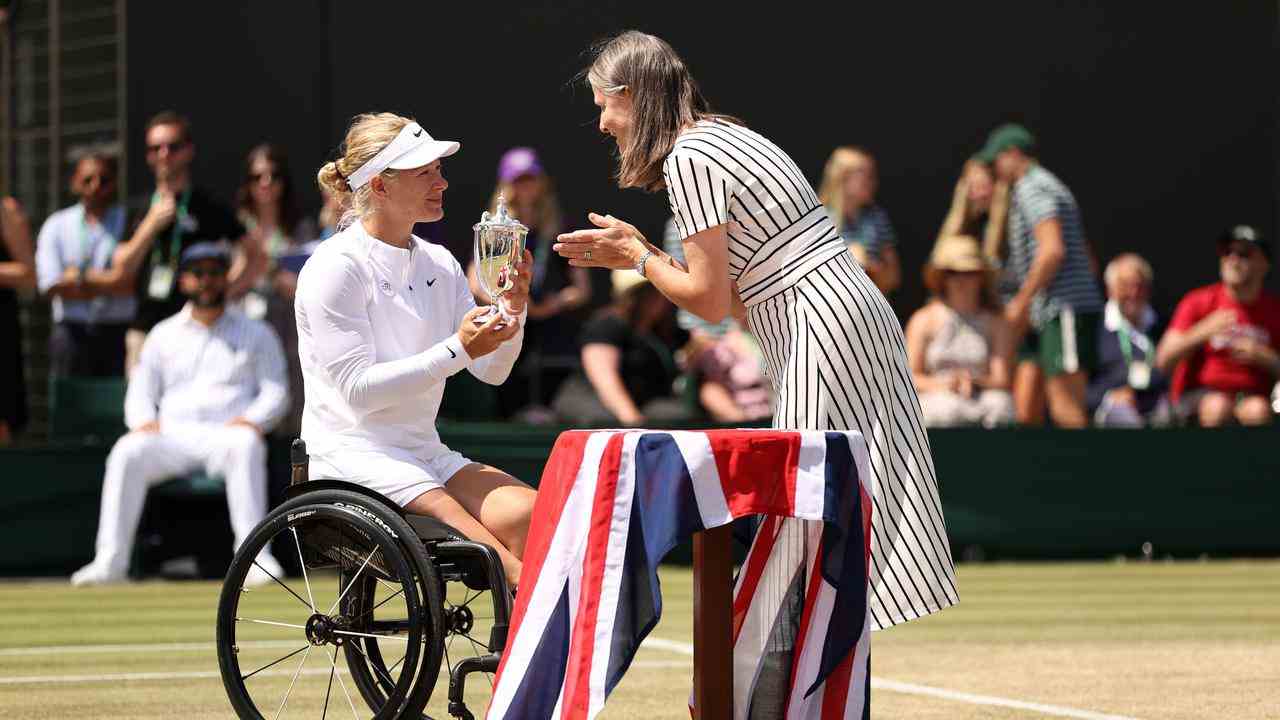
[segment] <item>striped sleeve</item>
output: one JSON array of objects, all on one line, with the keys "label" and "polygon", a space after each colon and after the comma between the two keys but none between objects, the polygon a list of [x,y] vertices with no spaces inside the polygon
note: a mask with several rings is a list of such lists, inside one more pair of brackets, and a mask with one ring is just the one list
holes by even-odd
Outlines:
[{"label": "striped sleeve", "polygon": [[664,173],[671,209],[682,240],[700,232],[729,223],[729,204],[736,182],[715,159],[698,149],[676,147],[664,162]]},{"label": "striped sleeve", "polygon": [[1024,214],[1029,229],[1033,229],[1043,221],[1053,219],[1059,219],[1058,205],[1055,196],[1048,187],[1029,183],[1018,187],[1014,190],[1017,195],[1015,201]]}]

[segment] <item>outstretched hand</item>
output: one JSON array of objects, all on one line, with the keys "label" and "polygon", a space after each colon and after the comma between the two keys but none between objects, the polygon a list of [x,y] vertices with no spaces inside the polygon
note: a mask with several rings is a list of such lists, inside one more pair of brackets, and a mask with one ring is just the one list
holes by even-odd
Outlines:
[{"label": "outstretched hand", "polygon": [[560,234],[553,248],[557,253],[569,260],[570,266],[583,267],[598,267],[612,269],[632,269],[648,247],[643,234],[631,224],[612,216],[589,213],[587,218],[598,229],[586,229]]}]

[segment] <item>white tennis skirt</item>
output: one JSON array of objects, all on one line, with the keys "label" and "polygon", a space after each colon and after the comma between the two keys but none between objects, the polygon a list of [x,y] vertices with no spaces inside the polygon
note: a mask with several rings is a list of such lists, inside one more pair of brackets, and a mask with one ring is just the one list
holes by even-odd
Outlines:
[{"label": "white tennis skirt", "polygon": [[360,484],[383,495],[402,507],[432,489],[443,488],[452,477],[473,461],[455,451],[446,449],[426,457],[419,456],[407,450],[392,447],[378,450],[360,449],[349,449],[310,455],[309,475],[310,479],[337,479]]}]

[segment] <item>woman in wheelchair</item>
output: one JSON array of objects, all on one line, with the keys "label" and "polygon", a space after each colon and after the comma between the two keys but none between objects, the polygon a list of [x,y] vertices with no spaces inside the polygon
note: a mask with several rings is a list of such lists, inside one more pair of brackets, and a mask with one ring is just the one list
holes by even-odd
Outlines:
[{"label": "woman in wheelchair", "polygon": [[339,479],[358,483],[384,495],[412,514],[431,516],[450,525],[475,541],[489,544],[499,553],[510,584],[517,583],[535,490],[497,469],[471,461],[443,444],[434,425],[447,378],[465,369],[488,384],[505,382],[521,349],[532,258],[525,250],[513,288],[503,301],[514,322],[503,323],[499,313],[482,319],[485,308],[477,309],[462,268],[447,250],[412,235],[413,224],[442,219],[445,181],[440,160],[457,152],[459,143],[435,140],[414,120],[389,113],[358,115],[347,132],[342,157],[320,168],[319,185],[342,199],[346,210],[338,233],[321,244],[300,273],[295,304],[305,393],[302,435],[310,455],[310,477]]}]

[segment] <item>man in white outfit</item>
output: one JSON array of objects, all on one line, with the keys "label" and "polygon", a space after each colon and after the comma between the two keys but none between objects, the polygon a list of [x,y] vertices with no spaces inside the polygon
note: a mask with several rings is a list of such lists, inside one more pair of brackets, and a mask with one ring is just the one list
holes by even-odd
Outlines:
[{"label": "man in white outfit", "polygon": [[[189,301],[182,311],[163,321],[148,334],[125,398],[125,421],[131,431],[116,443],[107,459],[94,560],[71,577],[73,586],[125,581],[134,538],[149,486],[173,477],[201,471],[224,479],[236,548],[267,512],[265,434],[288,409],[288,384],[281,342],[269,326],[225,307],[229,250],[222,244],[200,242],[182,253],[179,284]],[[282,574],[278,562],[264,549],[247,581],[261,585]]]}]

